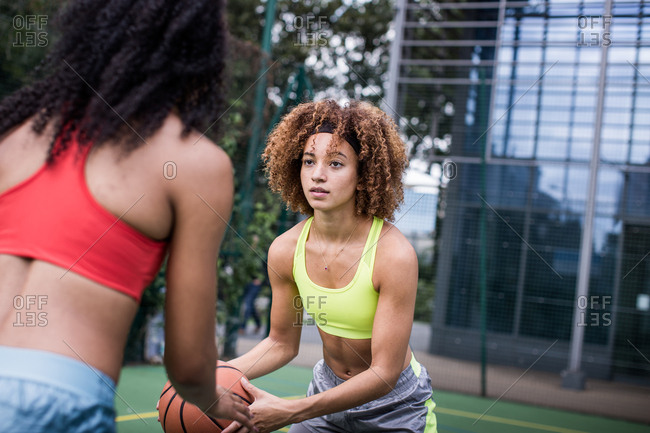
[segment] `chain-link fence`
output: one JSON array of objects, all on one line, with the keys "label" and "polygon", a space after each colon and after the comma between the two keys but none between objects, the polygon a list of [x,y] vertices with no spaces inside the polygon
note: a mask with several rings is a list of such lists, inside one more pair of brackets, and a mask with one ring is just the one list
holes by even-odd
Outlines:
[{"label": "chain-link fence", "polygon": [[578,366],[575,372],[592,378],[629,380],[638,384],[650,384],[650,128],[646,124],[650,109],[650,38],[650,7],[643,2],[556,1],[538,2],[519,1],[438,3],[408,0],[399,3],[404,15],[397,27],[400,44],[395,102],[400,125],[413,151],[412,169],[431,176],[440,184],[436,207],[417,213],[423,194],[413,193],[405,205],[407,222],[418,235],[412,240],[421,253],[422,287],[435,287],[429,349],[433,354],[480,362],[483,352],[488,363],[559,372]]}]

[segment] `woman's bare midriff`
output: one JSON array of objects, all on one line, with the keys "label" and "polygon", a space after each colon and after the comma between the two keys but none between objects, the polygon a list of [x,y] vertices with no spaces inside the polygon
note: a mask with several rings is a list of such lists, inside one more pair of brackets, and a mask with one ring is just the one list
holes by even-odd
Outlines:
[{"label": "woman's bare midriff", "polygon": [[[323,357],[325,362],[339,378],[346,380],[366,370],[370,367],[372,362],[371,347],[371,339],[365,339],[356,340],[343,338],[326,333],[319,328],[319,332],[323,343]],[[409,364],[411,359],[411,352],[408,348],[402,369],[406,368]]]}]

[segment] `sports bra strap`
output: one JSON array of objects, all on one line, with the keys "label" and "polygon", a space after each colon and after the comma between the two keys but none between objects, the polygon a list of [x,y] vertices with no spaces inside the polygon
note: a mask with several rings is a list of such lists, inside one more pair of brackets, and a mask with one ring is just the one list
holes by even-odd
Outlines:
[{"label": "sports bra strap", "polygon": [[372,275],[374,268],[375,258],[377,249],[377,245],[379,241],[382,227],[383,227],[383,221],[377,217],[373,217],[373,221],[367,240],[364,250],[363,260],[368,266],[370,270],[370,274]]}]

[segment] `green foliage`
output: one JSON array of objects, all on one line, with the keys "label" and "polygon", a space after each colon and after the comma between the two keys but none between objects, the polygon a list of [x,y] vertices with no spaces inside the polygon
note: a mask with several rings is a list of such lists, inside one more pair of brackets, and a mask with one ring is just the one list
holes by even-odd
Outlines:
[{"label": "green foliage", "polygon": [[[299,65],[307,65],[308,77],[313,84],[317,97],[343,97],[369,100],[376,103],[383,97],[383,83],[387,81],[387,71],[389,55],[389,40],[387,34],[393,15],[393,2],[389,0],[373,0],[365,3],[336,0],[309,0],[305,1],[277,0],[277,11],[272,33],[272,50],[269,64],[271,68],[267,75],[269,96],[276,104],[286,87],[287,80]],[[228,3],[230,31],[240,41],[259,45],[264,24],[266,2],[250,0]]]},{"label": "green foliage", "polygon": [[[281,208],[276,198],[268,191],[260,189],[258,200],[254,205],[254,210],[251,221],[244,230],[231,227],[228,231],[222,244],[220,263],[218,267],[220,288],[220,299],[233,306],[238,306],[244,286],[254,278],[266,280],[266,268],[267,252],[269,247],[276,235],[276,226]],[[234,218],[240,218],[239,210],[241,202],[235,205]],[[244,227],[240,223],[239,227]]]},{"label": "green foliage", "polygon": [[0,2],[0,55],[3,59],[0,63],[0,98],[6,96],[26,83],[29,79],[32,72],[43,59],[49,46],[55,37],[51,30],[51,22],[58,7],[57,2],[41,0],[14,0],[13,2]]},{"label": "green foliage", "polygon": [[125,364],[141,362],[144,360],[144,348],[147,324],[148,320],[159,311],[160,311],[164,303],[164,296],[166,263],[165,261],[154,279],[143,293],[140,305],[130,329],[124,353],[123,361]]},{"label": "green foliage", "polygon": [[419,276],[416,300],[414,320],[422,322],[431,322],[433,311],[433,306],[435,291],[435,283],[434,272],[435,268],[432,263],[419,260],[418,273]]},{"label": "green foliage", "polygon": [[[219,303],[222,308],[218,317],[225,325],[225,335],[221,359],[227,359],[236,356],[236,346],[237,332],[239,325],[239,314],[243,289],[253,278],[266,279],[266,268],[267,252],[269,247],[276,235],[278,218],[282,209],[277,200],[268,189],[258,188],[251,221],[247,224],[239,224],[229,229],[222,244],[222,251],[218,266],[219,284]],[[238,195],[236,199],[233,220],[242,220],[241,210],[242,197]]]},{"label": "green foliage", "polygon": [[418,282],[418,288],[416,298],[414,321],[427,322],[431,322],[433,308],[433,304],[435,292],[435,283],[429,279],[424,279],[420,278]]}]

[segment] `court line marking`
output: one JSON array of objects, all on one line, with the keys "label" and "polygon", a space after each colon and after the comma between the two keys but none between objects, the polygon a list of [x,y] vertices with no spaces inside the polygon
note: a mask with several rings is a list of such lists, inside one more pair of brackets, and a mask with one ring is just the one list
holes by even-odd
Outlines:
[{"label": "court line marking", "polygon": [[[530,422],[488,415],[484,415],[480,420],[491,422],[522,427],[558,433],[589,433],[582,431],[576,430]],[[481,414],[453,409],[443,408],[438,406],[434,409],[434,413],[438,413],[443,414],[467,418],[474,419]]]},{"label": "court line marking", "polygon": [[[484,415],[481,419],[483,421],[528,428],[557,433],[589,433],[583,431],[571,429],[524,421],[488,415]],[[444,408],[439,406],[435,406],[434,413],[474,419],[481,414],[453,409]],[[141,418],[156,418],[159,412],[148,412],[139,414],[123,415],[115,418],[115,422],[121,422],[135,420]],[[304,397],[304,395],[296,395],[298,396],[283,397],[286,399],[296,399]],[[284,432],[288,432],[288,426],[276,431]]]},{"label": "court line marking", "polygon": [[158,411],[154,411],[156,412],[148,412],[137,414],[124,415],[118,416],[115,418],[115,422],[119,422],[135,420],[141,418],[156,418],[158,415]]}]

